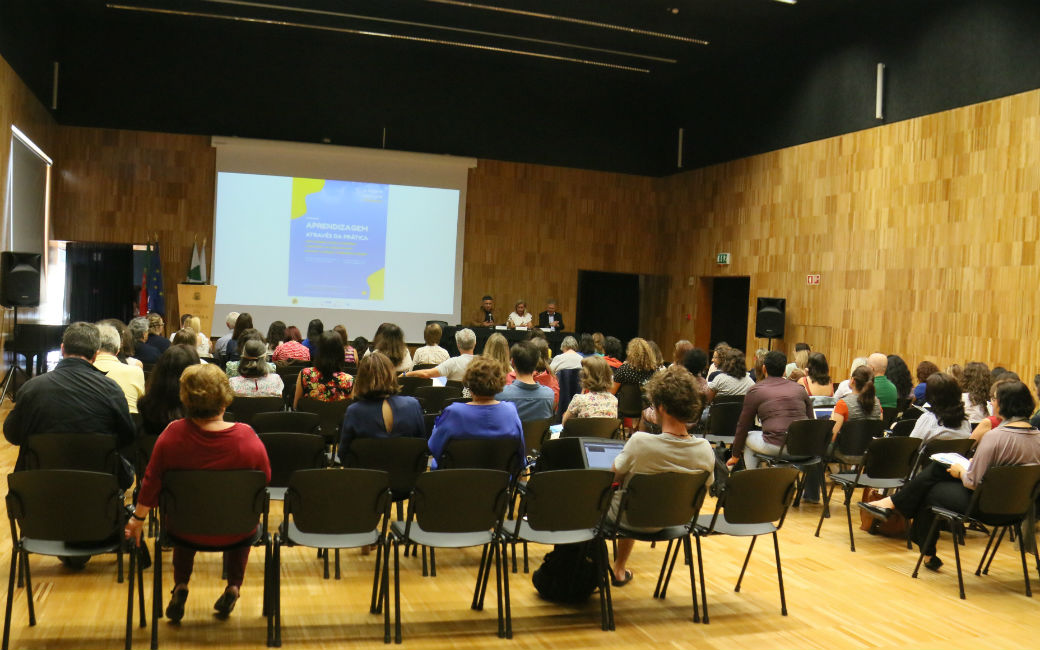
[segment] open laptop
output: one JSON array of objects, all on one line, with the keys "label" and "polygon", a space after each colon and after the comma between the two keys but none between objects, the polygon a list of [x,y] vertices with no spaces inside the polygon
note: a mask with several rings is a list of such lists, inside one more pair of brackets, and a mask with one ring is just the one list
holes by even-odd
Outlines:
[{"label": "open laptop", "polygon": [[600,438],[579,438],[581,446],[584,465],[585,469],[611,469],[615,458],[624,447],[625,441]]}]

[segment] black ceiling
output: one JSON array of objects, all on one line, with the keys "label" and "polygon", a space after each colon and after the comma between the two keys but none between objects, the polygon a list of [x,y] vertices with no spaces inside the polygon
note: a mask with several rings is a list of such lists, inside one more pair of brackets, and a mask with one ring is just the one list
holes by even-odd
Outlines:
[{"label": "black ceiling", "polygon": [[[855,56],[855,90],[834,88],[856,104],[873,101],[873,59],[878,42],[897,47],[902,37],[958,7],[1022,4],[1014,2],[934,0],[798,0],[796,4],[767,0],[149,0],[0,0],[0,51],[47,106],[51,104],[53,61],[60,62],[57,119],[64,124],[336,143],[388,148],[655,174],[676,170],[678,127],[684,127],[689,159],[701,164],[774,146],[792,138],[774,133],[742,146],[718,135],[735,131],[727,116],[739,114],[742,124],[774,109],[759,102],[791,102],[786,87],[854,43],[863,51]],[[823,130],[849,130],[871,124],[858,118]],[[809,127],[802,137],[818,137]]]}]

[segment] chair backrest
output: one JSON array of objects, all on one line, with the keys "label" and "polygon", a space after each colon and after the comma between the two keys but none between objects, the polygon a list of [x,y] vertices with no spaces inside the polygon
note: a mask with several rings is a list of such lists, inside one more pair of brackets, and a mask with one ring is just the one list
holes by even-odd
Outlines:
[{"label": "chair backrest", "polygon": [[349,399],[327,402],[316,400],[308,397],[304,397],[299,400],[297,410],[318,414],[320,421],[319,433],[325,438],[326,443],[334,443],[338,441],[341,426],[345,413],[351,402]]},{"label": "chair backrest", "polygon": [[254,414],[251,426],[258,433],[280,432],[295,433],[307,433],[318,434],[321,422],[320,418],[317,414],[303,411],[278,411],[276,412],[265,412]]},{"label": "chair backrest", "polygon": [[468,403],[472,402],[472,397],[452,397],[443,400],[443,406],[446,407],[450,404],[455,403]]},{"label": "chair backrest", "polygon": [[402,377],[398,377],[398,383],[401,389],[400,394],[408,396],[414,396],[416,388],[430,386],[432,385],[432,379],[420,377]]},{"label": "chair backrest", "polygon": [[743,405],[746,395],[716,395],[711,404],[712,406],[723,403],[737,403]]},{"label": "chair backrest", "polygon": [[429,369],[437,367],[438,364],[432,363],[419,363],[413,365],[413,370],[422,370]]},{"label": "chair backrest", "polygon": [[159,495],[160,531],[182,535],[247,535],[257,527],[268,508],[265,474],[258,470],[175,470],[164,473],[162,490]]},{"label": "chair backrest", "polygon": [[955,453],[966,457],[970,456],[976,441],[969,438],[962,438],[960,439],[935,439],[921,445],[911,472],[911,476],[915,475],[921,469],[929,464],[931,461],[930,457],[934,454],[939,453]]},{"label": "chair backrest", "polygon": [[423,400],[425,413],[438,413],[442,411],[444,407],[445,399],[452,398],[462,397],[462,390],[452,386],[420,386],[415,389],[414,396]]},{"label": "chair backrest", "polygon": [[557,414],[560,418],[565,413],[574,395],[580,393],[581,389],[579,376],[580,370],[575,368],[559,370],[556,375],[559,386],[559,397],[557,409]]},{"label": "chair backrest", "polygon": [[688,525],[697,517],[706,494],[706,482],[710,474],[702,469],[691,473],[673,472],[633,475],[625,487],[620,506],[620,511],[624,516],[627,525],[634,527],[661,528],[680,525]]},{"label": "chair backrest", "polygon": [[475,468],[505,471],[515,477],[521,468],[523,459],[519,458],[517,441],[511,437],[501,437],[497,438],[484,438],[452,439],[446,444],[438,461],[438,467],[445,469]]},{"label": "chair backrest", "polygon": [[579,418],[571,416],[564,425],[560,437],[588,437],[611,438],[615,437],[621,425],[621,421],[616,418],[599,417]]},{"label": "chair backrest", "polygon": [[850,420],[845,422],[839,432],[836,442],[835,449],[843,455],[853,457],[862,456],[872,440],[878,437],[883,433],[885,425],[882,420],[873,420],[863,419],[861,420]]},{"label": "chair backrest", "polygon": [[899,411],[897,407],[882,407],[882,421],[885,428],[891,425],[897,418],[900,411]]},{"label": "chair backrest", "polygon": [[897,398],[897,402],[896,407],[897,417],[902,417],[902,414],[909,408],[912,403],[912,400],[910,396],[905,397],[901,397]]},{"label": "chair backrest", "polygon": [[721,436],[734,436],[735,434],[740,414],[743,408],[743,399],[739,402],[713,402],[709,410],[708,425],[708,435]]},{"label": "chair backrest", "polygon": [[781,522],[785,516],[787,509],[794,499],[798,470],[792,467],[769,467],[742,471],[731,474],[727,479],[726,488],[718,502],[716,513],[721,509],[728,523],[737,524],[755,524]]},{"label": "chair backrest", "polygon": [[460,392],[463,390],[464,386],[462,382],[458,380],[447,379],[444,386],[457,388]]},{"label": "chair backrest", "polygon": [[299,367],[287,366],[289,367],[279,369],[278,372],[283,381],[283,399],[285,407],[291,408],[295,393],[296,386],[298,382],[300,371]]},{"label": "chair backrest", "polygon": [[389,475],[383,471],[353,468],[349,469],[306,469],[295,472],[288,485],[283,506],[284,522],[291,516],[298,529],[303,533],[316,534],[353,534],[371,531],[378,527],[381,519],[388,516],[390,499]]},{"label": "chair backrest", "polygon": [[905,420],[900,420],[892,424],[890,436],[895,437],[908,437],[916,425],[916,419],[903,419]]},{"label": "chair backrest", "polygon": [[94,433],[40,433],[27,436],[25,460],[26,469],[44,470],[51,469],[65,469],[116,474],[120,460],[116,450],[117,438],[114,434]]},{"label": "chair backrest", "polygon": [[251,424],[253,417],[257,414],[263,412],[271,412],[283,410],[284,402],[283,397],[279,396],[261,396],[257,397],[247,396],[235,396],[231,404],[227,410],[232,411],[235,415],[236,421],[247,424]]},{"label": "chair backrest", "polygon": [[831,420],[806,420],[793,421],[789,426],[785,439],[783,454],[794,457],[821,457],[825,455],[827,447],[832,438],[833,424]]},{"label": "chair backrest", "polygon": [[454,533],[488,531],[496,527],[503,517],[507,506],[510,480],[509,474],[503,471],[482,469],[440,469],[419,476],[409,501],[409,525],[413,517],[422,529],[427,532]]},{"label": "chair backrest", "polygon": [[525,493],[517,517],[518,521],[526,515],[529,526],[535,530],[552,531],[590,529],[598,526],[610,504],[614,479],[613,472],[606,470],[589,470],[581,469],[540,472],[535,474],[528,480]]},{"label": "chair backrest", "polygon": [[436,421],[440,414],[438,413],[428,413],[424,412],[424,420],[425,436],[427,440],[431,437]]},{"label": "chair backrest", "polygon": [[525,444],[525,453],[530,456],[536,453],[540,450],[543,441],[547,436],[552,419],[536,419],[522,422]]},{"label": "chair backrest", "polygon": [[584,469],[584,463],[581,442],[581,438],[561,438],[553,440],[546,440],[542,445],[535,468],[538,472],[559,470]]},{"label": "chair backrest", "polygon": [[637,417],[642,414],[643,407],[642,390],[640,386],[633,384],[622,384],[619,388],[616,395],[618,399],[618,414],[620,418],[631,417]]},{"label": "chair backrest", "polygon": [[321,435],[306,433],[274,432],[258,434],[267,451],[271,467],[271,476],[270,487],[285,487],[289,485],[290,478],[296,470],[323,468],[327,463],[325,451],[325,440]]},{"label": "chair backrest", "polygon": [[21,470],[8,475],[8,492],[6,504],[9,517],[18,522],[22,536],[36,539],[60,541],[82,541],[103,540],[116,535],[120,537],[127,518],[121,491],[114,476],[109,473],[64,469]]},{"label": "chair backrest", "polygon": [[387,472],[389,485],[396,500],[406,498],[413,488],[418,477],[426,471],[429,454],[426,440],[418,438],[391,437],[393,438],[361,438],[353,439],[348,450],[341,451],[340,458],[345,467],[360,468]]},{"label": "chair backrest", "polygon": [[916,461],[921,440],[917,438],[901,437],[890,437],[888,438],[877,438],[870,441],[865,454],[862,469],[863,474],[874,479],[898,479],[908,477]]},{"label": "chair backrest", "polygon": [[1024,517],[1036,502],[1040,491],[1040,465],[1020,465],[1016,466],[992,466],[987,470],[975,492],[972,504],[967,514],[984,518],[988,516],[999,517]]}]

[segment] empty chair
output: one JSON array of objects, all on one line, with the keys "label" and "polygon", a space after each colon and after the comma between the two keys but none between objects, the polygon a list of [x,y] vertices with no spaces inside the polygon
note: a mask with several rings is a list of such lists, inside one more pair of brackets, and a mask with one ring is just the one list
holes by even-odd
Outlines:
[{"label": "empty chair", "polygon": [[550,419],[539,419],[522,422],[525,445],[525,452],[528,458],[532,458],[538,454],[544,441],[548,439],[549,435]]},{"label": "empty chair", "polygon": [[564,425],[560,437],[585,437],[616,438],[622,422],[616,418],[596,417],[584,418],[570,417]]},{"label": "empty chair", "polygon": [[310,469],[295,472],[289,482],[283,505],[283,523],[274,538],[273,560],[270,572],[271,602],[272,612],[268,619],[268,646],[281,646],[281,582],[280,573],[281,547],[298,545],[322,549],[339,549],[377,546],[370,612],[384,615],[384,643],[390,643],[389,584],[388,578],[389,558],[388,532],[390,495],[387,472],[359,469],[324,470]]},{"label": "empty chair", "polygon": [[533,469],[538,472],[545,471],[576,469],[581,469],[585,466],[580,438],[560,438],[555,440],[546,440],[542,445],[539,456]]},{"label": "empty chair", "polygon": [[[123,495],[114,476],[108,473],[58,469],[54,470],[27,470],[8,475],[7,509],[12,531],[12,550],[2,648],[8,650],[16,569],[20,559],[23,568],[30,627],[36,624],[29,554],[71,557],[84,557],[121,551],[128,546],[122,534],[128,515],[122,505]],[[132,636],[134,583],[137,579],[142,628],[144,624],[144,598],[141,569],[136,550],[130,546],[130,559],[124,646],[129,650]]]},{"label": "empty chair", "polygon": [[706,439],[710,442],[728,445],[732,445],[734,440],[738,421],[743,407],[743,399],[739,402],[721,402],[717,400],[712,403],[709,412]]},{"label": "empty chair", "polygon": [[443,410],[446,400],[450,398],[458,398],[462,397],[462,390],[453,386],[421,386],[415,389],[414,396],[423,400],[425,413],[438,413]]},{"label": "empty chair", "polygon": [[283,410],[284,402],[282,397],[248,397],[240,396],[235,396],[231,404],[227,408],[227,410],[233,412],[237,421],[246,424],[251,424],[253,418],[256,414],[264,412],[273,412]]},{"label": "empty chair", "polygon": [[318,434],[277,432],[258,434],[267,452],[271,467],[271,479],[268,485],[268,493],[271,499],[282,500],[286,489],[294,472],[298,470],[322,468],[327,464],[324,438]]},{"label": "empty chair", "polygon": [[320,419],[319,433],[324,437],[327,445],[331,446],[334,452],[339,440],[340,428],[342,424],[346,410],[351,403],[350,399],[331,401],[321,401],[306,397],[301,397],[296,410],[317,414]]},{"label": "empty chair", "polygon": [[398,516],[403,520],[402,503],[410,494],[418,477],[426,471],[429,457],[429,451],[425,440],[417,438],[362,438],[353,441],[350,447],[340,459],[344,467],[360,468],[387,472],[393,500],[398,504]]},{"label": "empty chair", "polygon": [[303,411],[278,411],[258,413],[253,416],[251,426],[258,434],[279,432],[294,433],[307,433],[318,434],[321,422],[319,414]]},{"label": "empty chair", "polygon": [[890,435],[894,437],[908,437],[916,425],[916,419],[904,419],[893,423],[891,427]]},{"label": "empty chair", "polygon": [[623,419],[628,418],[637,419],[642,415],[643,405],[642,389],[638,385],[625,383],[621,385],[616,394],[618,401],[618,417]]},{"label": "empty chair", "polygon": [[432,379],[420,377],[400,376],[397,380],[400,386],[402,395],[414,396],[417,388],[421,387],[432,386]]},{"label": "empty chair", "polygon": [[[856,472],[831,474],[832,484],[826,495],[826,505],[821,514],[815,534],[818,538],[831,496],[835,488],[840,485],[844,492],[844,504],[847,516],[851,551],[855,552],[855,546],[850,506],[854,491],[858,487],[865,487],[880,490],[896,489],[904,485],[914,465],[921,441],[916,438],[891,437],[871,439]],[[852,424],[877,421],[859,420],[847,423]]]},{"label": "empty chair", "polygon": [[471,607],[478,610],[483,608],[484,587],[491,571],[483,566],[495,562],[498,612],[498,637],[512,638],[508,590],[508,572],[503,565],[505,550],[499,530],[509,499],[510,476],[507,472],[479,469],[446,469],[425,473],[419,477],[410,499],[406,521],[393,521],[391,526],[394,555],[394,597],[395,641],[401,642],[401,624],[399,562],[399,545],[412,543],[433,548],[461,548],[483,546],[485,562],[478,567],[478,579]]}]

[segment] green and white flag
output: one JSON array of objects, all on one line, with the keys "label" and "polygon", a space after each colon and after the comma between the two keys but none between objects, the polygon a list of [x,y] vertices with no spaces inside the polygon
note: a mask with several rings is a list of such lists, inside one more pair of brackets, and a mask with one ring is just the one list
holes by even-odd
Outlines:
[{"label": "green and white flag", "polygon": [[193,283],[199,283],[203,282],[204,271],[202,267],[203,262],[199,250],[197,240],[193,245],[191,260],[187,276],[187,281]]},{"label": "green and white flag", "polygon": [[[200,280],[203,284],[208,282],[208,276],[206,264],[206,259],[205,246],[208,238],[204,238],[199,250],[198,268],[199,268]],[[193,265],[195,260],[193,258]]]}]

